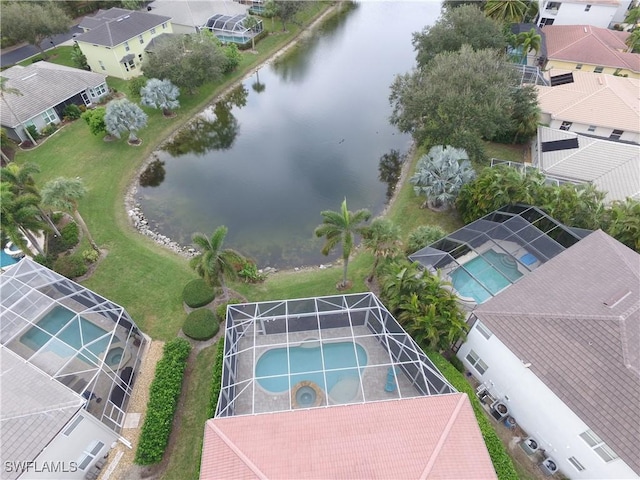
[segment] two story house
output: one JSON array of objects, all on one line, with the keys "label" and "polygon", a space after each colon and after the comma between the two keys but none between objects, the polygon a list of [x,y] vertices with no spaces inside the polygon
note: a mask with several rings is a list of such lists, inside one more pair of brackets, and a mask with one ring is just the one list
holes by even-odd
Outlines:
[{"label": "two story house", "polygon": [[85,32],[76,37],[76,41],[92,70],[123,79],[129,79],[142,74],[140,66],[144,58],[146,46],[156,37],[165,33],[172,33],[171,17],[117,8],[112,8],[108,10],[100,10],[93,16],[85,17],[79,25]]},{"label": "two story house", "polygon": [[539,14],[537,20],[537,25],[542,27],[546,25],[570,25],[583,24],[606,28],[613,24],[623,22],[628,10],[633,7],[633,0],[539,0]]}]

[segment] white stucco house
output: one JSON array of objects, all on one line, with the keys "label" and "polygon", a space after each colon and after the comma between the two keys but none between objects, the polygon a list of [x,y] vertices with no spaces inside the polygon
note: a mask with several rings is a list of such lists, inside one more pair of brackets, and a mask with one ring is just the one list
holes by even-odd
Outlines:
[{"label": "white stucco house", "polygon": [[168,16],[172,18],[173,32],[179,34],[189,34],[197,32],[197,28],[205,24],[209,18],[215,14],[234,15],[246,14],[249,6],[232,0],[185,0],[177,2],[174,0],[155,0],[148,5],[148,11],[154,14]]},{"label": "white stucco house", "polygon": [[99,476],[115,443],[120,441],[130,447],[131,443],[122,436],[128,404],[148,341],[123,308],[26,257],[0,273],[0,446],[2,457],[2,479],[93,480]]},{"label": "white stucco house", "polygon": [[589,25],[606,28],[613,24],[623,22],[628,10],[633,7],[633,0],[560,0],[556,1],[548,0],[539,0],[539,14],[537,18],[537,26],[554,25],[576,25],[580,24]]},{"label": "white stucco house", "polygon": [[470,318],[473,326],[457,353],[467,369],[481,383],[478,393],[502,404],[517,423],[537,444],[565,476],[572,479],[634,479],[640,477],[640,255],[598,229],[474,309]]}]

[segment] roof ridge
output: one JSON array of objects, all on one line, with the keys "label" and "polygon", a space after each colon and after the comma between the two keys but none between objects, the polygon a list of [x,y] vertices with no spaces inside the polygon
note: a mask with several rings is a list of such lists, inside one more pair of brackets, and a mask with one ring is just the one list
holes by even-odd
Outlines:
[{"label": "roof ridge", "polygon": [[461,394],[456,406],[439,438],[438,442],[434,448],[424,469],[420,477],[421,480],[427,479],[430,473],[433,468],[438,457],[460,412],[464,404],[464,401],[466,397],[464,394]]},{"label": "roof ridge", "polygon": [[640,278],[640,271],[637,267],[637,265],[629,265],[628,259],[626,255],[622,255],[621,246],[632,251],[634,251],[628,247],[604,232],[601,228],[592,233],[600,232],[605,235],[602,235],[610,245],[611,249],[616,256],[627,266],[629,270],[636,278]]},{"label": "roof ridge", "polygon": [[252,462],[250,458],[246,456],[238,446],[230,439],[211,421],[207,422],[208,427],[212,429],[221,440],[228,446],[230,450],[234,452],[247,467],[259,478],[264,480],[268,480],[268,477]]}]

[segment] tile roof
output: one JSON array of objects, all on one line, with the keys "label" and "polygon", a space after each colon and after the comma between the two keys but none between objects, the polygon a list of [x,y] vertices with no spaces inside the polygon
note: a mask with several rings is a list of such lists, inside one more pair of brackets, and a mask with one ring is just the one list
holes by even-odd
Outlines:
[{"label": "tile roof", "polygon": [[[0,75],[8,79],[6,83],[7,87],[17,89],[22,95],[6,93],[2,96],[10,108],[0,108],[0,123],[11,128],[33,117],[89,88],[94,88],[106,82],[106,75],[54,64],[46,62],[36,62],[25,67],[15,66],[1,72]],[[3,100],[2,107],[6,106]],[[15,115],[19,116],[18,120]]]},{"label": "tile roof", "polygon": [[628,69],[635,72],[640,72],[640,54],[628,53],[625,40],[631,34],[588,25],[547,25],[541,29],[546,39],[548,58],[552,60],[560,60],[593,65]]},{"label": "tile roof", "polygon": [[[548,113],[554,119],[604,127],[632,132],[640,132],[640,80],[631,78],[577,71],[572,71],[574,82],[553,87],[537,85],[539,106],[543,113]],[[554,76],[567,71],[551,70],[549,75]]]},{"label": "tile roof", "polygon": [[538,141],[543,142],[570,139],[577,139],[579,148],[546,152],[540,152],[539,169],[547,175],[563,180],[593,183],[598,189],[607,193],[605,199],[607,203],[617,200],[624,200],[628,197],[640,199],[640,146],[605,140],[577,134],[573,132],[553,129],[546,127],[538,127]]},{"label": "tile roof", "polygon": [[[0,395],[0,448],[4,460],[23,461],[32,461],[84,405],[85,401],[79,394],[55,380],[5,347],[0,345],[0,380],[2,395]],[[17,478],[18,472],[13,476],[5,471],[2,478]]]},{"label": "tile roof", "polygon": [[[537,376],[636,472],[640,474],[640,349],[640,255],[598,229],[499,295],[478,307],[474,313],[516,356],[531,364],[530,370]],[[608,307],[616,297],[619,301]]]},{"label": "tile roof", "polygon": [[171,20],[171,17],[158,15],[137,11],[132,11],[123,9],[113,8],[109,10],[97,12],[101,17],[86,17],[79,25],[84,28],[89,28],[89,31],[78,35],[75,39],[75,41],[111,47],[119,45],[151,29]]},{"label": "tile roof", "polygon": [[497,478],[468,398],[464,393],[444,395],[290,411],[256,415],[214,418],[206,421],[200,478],[206,480],[217,478],[247,479],[252,478],[367,478],[493,479]]},{"label": "tile roof", "polygon": [[155,14],[171,16],[172,24],[184,25],[193,27],[204,25],[211,16],[217,13],[227,14],[228,15],[245,14],[250,6],[231,0],[222,0],[192,1],[188,3],[188,8],[184,8],[184,3],[173,0],[156,0],[149,4]]}]

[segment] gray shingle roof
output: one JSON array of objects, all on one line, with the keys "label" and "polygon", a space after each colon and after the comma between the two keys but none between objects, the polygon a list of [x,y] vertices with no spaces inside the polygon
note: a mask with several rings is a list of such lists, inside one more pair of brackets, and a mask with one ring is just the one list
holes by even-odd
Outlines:
[{"label": "gray shingle roof", "polygon": [[607,192],[605,201],[625,200],[627,197],[640,198],[640,168],[637,163],[640,156],[640,146],[594,138],[572,132],[557,130],[546,127],[538,127],[539,142],[555,141],[567,139],[577,139],[579,148],[575,149],[553,151],[540,153],[539,167],[545,174],[564,180],[593,183],[600,191]]},{"label": "gray shingle roof", "polygon": [[[478,307],[474,313],[516,356],[531,364],[530,370],[535,374],[636,472],[640,474],[640,349],[640,255],[598,229],[500,294]],[[626,296],[610,307],[606,305],[614,298],[623,296],[627,292]]]},{"label": "gray shingle roof", "polygon": [[100,17],[98,18],[99,22],[94,21],[96,17],[92,20],[84,19],[79,26],[91,29],[87,32],[76,36],[76,41],[111,47],[119,45],[151,29],[171,20],[171,17],[164,16],[141,12],[114,8],[102,13]]},{"label": "gray shingle roof", "polygon": [[[4,98],[11,108],[7,108],[3,100],[0,110],[0,122],[3,126],[14,127],[54,106],[71,97],[89,88],[94,88],[106,82],[106,75],[45,62],[36,62],[26,67],[15,66],[1,72],[1,76],[7,78],[6,87],[17,89],[22,95],[6,93]],[[18,120],[15,115],[19,116]]]},{"label": "gray shingle roof", "polygon": [[[59,382],[52,379],[41,371],[5,347],[0,346],[0,379],[2,395],[0,397],[0,447],[4,461],[32,461],[41,451],[60,431],[82,407],[85,402],[84,398]],[[2,478],[16,478],[18,474],[12,475],[4,471]]]}]

